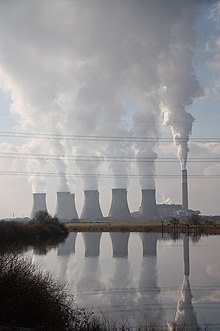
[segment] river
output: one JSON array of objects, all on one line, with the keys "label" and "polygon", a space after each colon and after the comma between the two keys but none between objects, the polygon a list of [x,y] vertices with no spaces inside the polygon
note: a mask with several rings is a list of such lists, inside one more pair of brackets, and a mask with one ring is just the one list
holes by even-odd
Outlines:
[{"label": "river", "polygon": [[169,325],[170,330],[174,329],[173,322],[179,325],[188,324],[188,330],[194,330],[199,325],[203,327],[208,326],[208,330],[220,330],[220,260],[219,256],[220,246],[220,236],[205,236],[193,239],[183,235],[177,240],[173,240],[170,236],[153,233],[76,233],[71,232],[66,241],[54,248],[40,252],[32,249],[25,253],[31,260],[39,265],[45,270],[50,271],[56,279],[61,279],[68,283],[69,290],[75,297],[76,304],[80,307],[84,307],[97,313],[101,312],[114,321],[128,321],[130,325],[137,326],[138,322],[142,325]]}]

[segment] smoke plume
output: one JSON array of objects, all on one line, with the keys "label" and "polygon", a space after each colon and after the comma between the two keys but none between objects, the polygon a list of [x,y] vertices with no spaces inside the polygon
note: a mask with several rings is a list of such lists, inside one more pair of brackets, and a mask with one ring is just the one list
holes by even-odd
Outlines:
[{"label": "smoke plume", "polygon": [[[195,36],[194,25],[199,8],[203,1],[161,0],[122,0],[64,1],[52,0],[35,1],[31,0],[0,1],[0,75],[1,85],[10,92],[12,100],[10,112],[18,117],[19,123],[18,129],[30,132],[56,134],[57,140],[46,139],[41,143],[33,136],[34,149],[41,153],[58,155],[58,160],[53,162],[56,172],[64,174],[58,185],[60,191],[69,191],[68,170],[87,176],[84,181],[84,189],[97,189],[100,171],[106,171],[105,158],[119,156],[123,159],[133,154],[138,158],[150,158],[149,163],[137,162],[142,188],[154,188],[155,161],[157,157],[156,151],[160,130],[161,103],[163,103],[164,123],[171,126],[174,141],[177,147],[182,169],[186,167],[189,137],[192,129],[193,118],[187,110],[195,98],[202,93],[193,69],[193,54],[192,50],[195,46]],[[109,159],[108,166],[115,179],[115,188],[127,188],[129,176],[129,162],[117,162],[113,159]],[[121,123],[129,111],[125,106],[133,98],[137,106],[134,111],[132,126],[127,127]],[[151,137],[148,141],[136,142],[132,145],[120,139],[129,135],[140,137]],[[72,155],[78,158],[85,156],[84,161],[66,162],[62,155]],[[26,166],[30,172],[34,172],[36,164],[28,161]],[[38,159],[38,167],[42,173],[45,169],[45,163]],[[65,134],[73,135],[73,139],[68,142],[61,137]],[[116,136],[119,140],[112,141],[106,140],[110,136]],[[161,86],[166,86],[165,91],[161,92]],[[32,182],[37,178],[30,177]],[[96,161],[90,159],[91,154]],[[79,141],[79,136],[85,137]],[[100,139],[94,140],[97,135]],[[123,174],[122,178],[116,175]]]}]

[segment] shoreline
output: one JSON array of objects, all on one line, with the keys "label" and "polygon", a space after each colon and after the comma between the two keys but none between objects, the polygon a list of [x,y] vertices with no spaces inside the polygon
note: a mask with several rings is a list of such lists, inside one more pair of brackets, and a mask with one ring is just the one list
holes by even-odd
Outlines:
[{"label": "shoreline", "polygon": [[70,232],[149,232],[172,233],[187,233],[191,234],[192,233],[208,235],[215,235],[220,234],[220,224],[216,223],[211,225],[209,224],[199,224],[195,225],[191,224],[165,224],[161,222],[101,222],[82,222],[78,223],[65,223],[66,226]]}]

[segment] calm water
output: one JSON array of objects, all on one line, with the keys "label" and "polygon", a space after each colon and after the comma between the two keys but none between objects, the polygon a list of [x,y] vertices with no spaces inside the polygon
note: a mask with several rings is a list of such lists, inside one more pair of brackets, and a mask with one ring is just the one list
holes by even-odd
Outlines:
[{"label": "calm water", "polygon": [[69,283],[70,290],[75,296],[77,304],[97,312],[102,311],[115,320],[128,319],[131,324],[136,325],[137,319],[146,325],[146,320],[153,324],[162,325],[168,321],[172,321],[176,318],[177,323],[187,322],[195,326],[197,322],[202,326],[208,325],[210,330],[220,330],[220,236],[203,237],[195,243],[187,237],[182,236],[178,241],[172,241],[168,235],[162,238],[160,234],[148,233],[141,234],[137,233],[71,233],[65,242],[61,244],[56,248],[52,249],[45,255],[40,255],[32,249],[27,254],[31,259],[39,264],[46,270],[50,271],[57,278],[61,278]]}]

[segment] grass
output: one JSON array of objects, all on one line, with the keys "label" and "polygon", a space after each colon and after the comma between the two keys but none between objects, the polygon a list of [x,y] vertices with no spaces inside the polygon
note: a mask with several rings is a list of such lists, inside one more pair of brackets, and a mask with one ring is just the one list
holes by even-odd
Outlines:
[{"label": "grass", "polygon": [[203,234],[207,235],[212,234],[220,234],[220,223],[208,224],[210,223],[192,224],[183,223],[173,224],[171,223],[167,224],[164,222],[159,221],[157,222],[142,222],[138,221],[128,222],[87,222],[71,223],[67,223],[66,226],[70,231],[77,232],[94,232],[92,231],[99,232],[124,232],[122,231],[131,232],[153,232],[172,233]]}]

